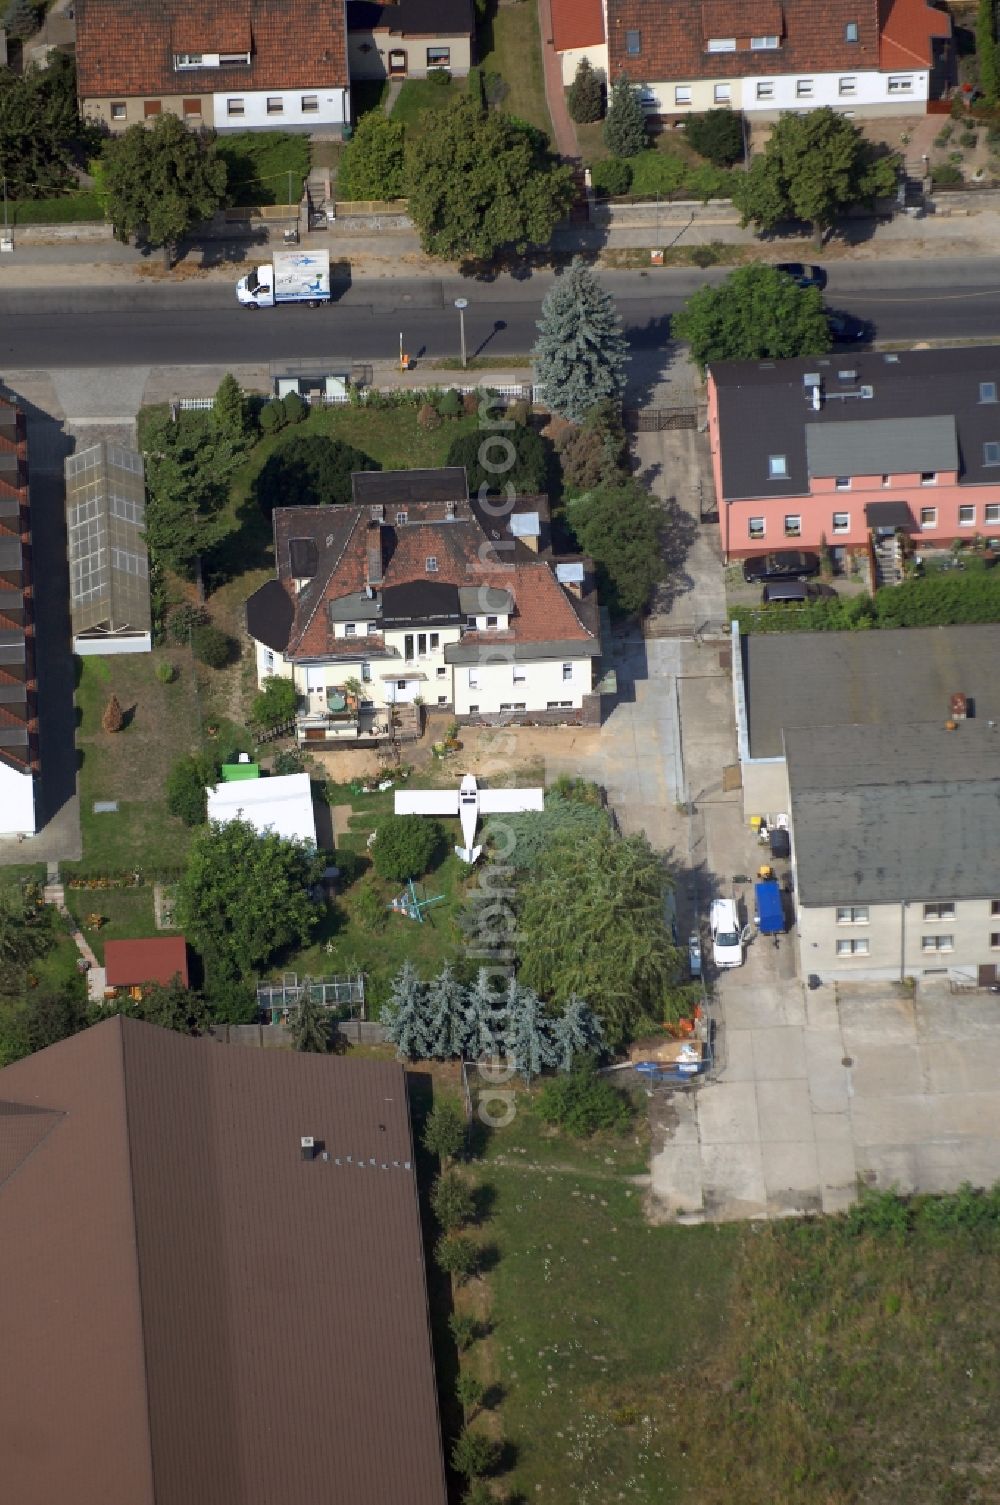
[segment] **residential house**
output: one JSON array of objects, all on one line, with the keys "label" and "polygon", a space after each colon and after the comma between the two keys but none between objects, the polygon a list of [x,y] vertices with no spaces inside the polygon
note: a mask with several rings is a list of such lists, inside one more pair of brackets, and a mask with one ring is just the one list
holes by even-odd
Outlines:
[{"label": "residential house", "polygon": [[1000,950],[1000,731],[977,718],[933,725],[848,726],[785,730],[784,738],[790,793],[790,825],[796,896],[796,919],[802,972],[828,980],[859,978],[899,979],[946,975],[972,984],[995,981]]},{"label": "residential house", "polygon": [[579,64],[585,57],[597,73],[606,79],[608,72],[608,58],[606,0],[551,0],[552,45],[560,58],[563,83],[567,88],[573,83]]},{"label": "residential house", "polygon": [[36,832],[35,781],[39,766],[38,758],[35,651],[26,415],[5,398],[0,398],[0,836],[27,836]]},{"label": "residential house", "polygon": [[278,508],[273,517],[277,575],[247,601],[247,629],[255,644],[259,683],[274,673],[291,677],[302,695],[297,731],[300,743],[329,742],[386,736],[394,720],[419,724],[418,706],[447,708],[459,722],[599,723],[601,704],[594,671],[601,645],[598,603],[589,560],[552,558],[545,543],[548,509],[545,497],[518,498],[502,524],[469,496],[463,468],[355,474],[352,506]]},{"label": "residential house", "polygon": [[920,0],[830,0],[822,5],[805,0],[608,0],[607,26],[610,82],[625,76],[641,87],[644,107],[652,118],[678,124],[690,113],[724,106],[745,112],[750,121],[770,121],[789,110],[799,112],[825,106],[851,117],[918,114],[926,111],[933,76],[937,88],[946,80],[951,31],[949,15]]},{"label": "residential house", "polygon": [[138,453],[103,441],[68,457],[65,462],[67,535],[70,578],[70,606],[74,653],[84,656],[151,651],[151,617],[148,557],[145,538],[145,483],[142,457]]},{"label": "residential house", "polygon": [[[257,778],[224,776],[223,781],[208,790],[207,801],[208,820],[224,824],[237,820],[251,825],[260,835],[274,834],[284,839],[300,841],[316,848],[316,829],[309,775],[304,773]],[[254,765],[234,765],[238,767],[250,767]]]},{"label": "residential house", "polygon": [[430,70],[443,69],[458,77],[465,77],[475,60],[475,18],[472,0],[393,0],[384,4],[360,0],[347,0],[348,59],[351,79],[362,80],[424,78]]},{"label": "residential house", "polygon": [[0,1428],[6,1497],[20,1505],[189,1505],[196,1500],[221,1505],[328,1505],[332,1499],[358,1505],[444,1505],[447,1500],[430,1333],[412,1137],[404,1072],[399,1064],[222,1045],[117,1016],[0,1070],[0,1233],[5,1273],[0,1299],[5,1362],[0,1367]]},{"label": "residential house", "polygon": [[726,362],[711,366],[707,375],[709,432],[723,551],[729,560],[792,547],[816,550],[825,539],[838,562],[854,555],[898,555],[904,546],[923,552],[978,538],[1000,540],[1000,357],[992,346],[973,348],[837,354],[784,361]]},{"label": "residential house", "polygon": [[195,6],[186,0],[76,0],[77,85],[82,114],[116,132],[170,110],[191,126],[218,130],[275,129],[306,132],[339,131],[351,116],[344,6],[321,0],[204,0]]},{"label": "residential house", "polygon": [[105,942],[105,988],[114,992],[121,989],[141,998],[143,988],[151,984],[167,985],[177,981],[184,987],[189,987],[189,975],[187,945],[183,936],[159,936],[159,937],[123,940]]}]

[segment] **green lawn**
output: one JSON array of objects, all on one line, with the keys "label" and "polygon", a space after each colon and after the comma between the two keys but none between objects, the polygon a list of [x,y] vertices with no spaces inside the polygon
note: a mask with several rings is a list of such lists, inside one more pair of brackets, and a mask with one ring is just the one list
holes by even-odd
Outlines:
[{"label": "green lawn", "polygon": [[309,142],[307,136],[287,132],[247,131],[219,134],[216,143],[218,154],[226,162],[228,177],[226,203],[233,206],[299,203],[303,182],[309,171]]},{"label": "green lawn", "polygon": [[[147,885],[136,887],[97,890],[77,889],[67,886],[65,892],[67,907],[76,918],[89,943],[103,964],[104,946],[108,940],[137,939],[170,933],[157,931],[155,924],[152,887]],[[100,915],[104,922],[98,931],[86,923],[91,915]]]},{"label": "green lawn", "polygon": [[[173,648],[142,654],[80,659],[76,701],[78,721],[77,745],[82,761],[79,778],[84,857],[79,869],[88,872],[116,872],[135,866],[153,875],[161,862],[168,871],[182,862],[189,842],[189,830],[167,812],[163,793],[165,777],[176,758],[195,749],[200,743],[200,722],[193,664],[187,649]],[[106,733],[101,725],[103,710],[114,692],[126,716],[126,728],[115,734]],[[155,664],[166,658],[180,670],[173,684],[162,685],[155,676]],[[94,801],[119,800],[118,813],[94,814]],[[76,864],[64,864],[66,875],[71,875]]]},{"label": "green lawn", "polygon": [[450,109],[459,97],[464,97],[466,92],[464,80],[455,80],[443,85],[427,79],[409,79],[404,82],[392,111],[392,119],[403,123],[410,139],[431,127],[436,114],[442,110]]},{"label": "green lawn", "polygon": [[489,14],[479,27],[478,36],[479,63],[484,74],[495,72],[501,74],[508,91],[500,107],[507,113],[536,126],[552,138],[552,128],[545,97],[541,48],[538,27],[537,6],[526,2],[500,7],[491,3]]}]

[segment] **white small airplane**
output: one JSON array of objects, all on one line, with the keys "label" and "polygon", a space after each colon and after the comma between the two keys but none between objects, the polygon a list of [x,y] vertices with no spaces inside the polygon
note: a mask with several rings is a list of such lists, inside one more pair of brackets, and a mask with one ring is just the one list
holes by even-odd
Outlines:
[{"label": "white small airplane", "polygon": [[463,777],[458,791],[436,790],[398,790],[394,797],[395,814],[460,816],[465,846],[455,848],[456,854],[468,864],[475,863],[481,854],[482,847],[473,845],[480,815],[541,811],[544,807],[544,788],[511,788],[480,790],[474,776],[468,774]]}]

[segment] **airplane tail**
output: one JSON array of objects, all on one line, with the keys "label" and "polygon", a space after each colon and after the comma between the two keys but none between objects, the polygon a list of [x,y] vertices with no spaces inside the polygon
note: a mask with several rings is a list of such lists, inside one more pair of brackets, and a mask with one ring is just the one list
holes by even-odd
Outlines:
[{"label": "airplane tail", "polygon": [[470,849],[456,846],[454,850],[461,860],[471,865],[475,863],[480,856],[483,849],[481,845]]}]

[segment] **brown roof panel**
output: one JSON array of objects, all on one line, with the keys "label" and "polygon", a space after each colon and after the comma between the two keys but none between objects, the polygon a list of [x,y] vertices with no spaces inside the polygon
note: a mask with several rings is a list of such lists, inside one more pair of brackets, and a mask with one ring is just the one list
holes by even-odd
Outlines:
[{"label": "brown roof panel", "polygon": [[185,987],[189,982],[187,948],[185,939],[179,935],[112,941],[105,942],[105,958],[106,980],[110,986],[127,986],[135,984],[154,983],[169,984],[177,975]]}]

